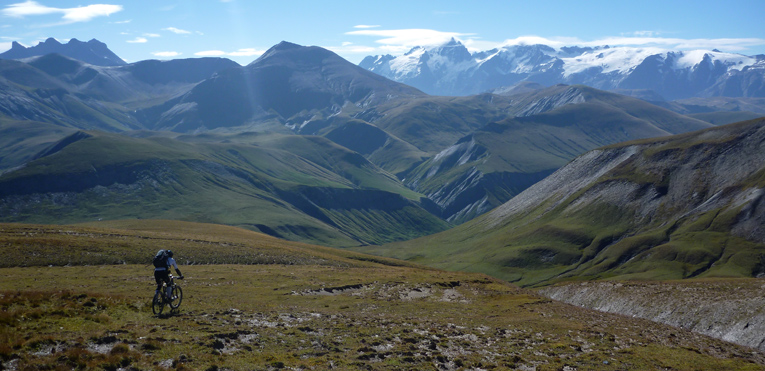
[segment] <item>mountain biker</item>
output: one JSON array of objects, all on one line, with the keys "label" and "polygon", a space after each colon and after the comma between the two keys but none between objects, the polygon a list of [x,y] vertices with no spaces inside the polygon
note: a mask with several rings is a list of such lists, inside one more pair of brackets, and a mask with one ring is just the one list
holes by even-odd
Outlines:
[{"label": "mountain biker", "polygon": [[160,290],[163,282],[167,283],[167,297],[172,299],[172,288],[170,285],[170,280],[169,276],[170,272],[170,266],[174,267],[179,279],[184,279],[184,277],[179,269],[175,260],[173,257],[173,252],[169,250],[164,251],[165,258],[164,263],[156,267],[154,273],[155,280],[157,284],[156,293]]}]

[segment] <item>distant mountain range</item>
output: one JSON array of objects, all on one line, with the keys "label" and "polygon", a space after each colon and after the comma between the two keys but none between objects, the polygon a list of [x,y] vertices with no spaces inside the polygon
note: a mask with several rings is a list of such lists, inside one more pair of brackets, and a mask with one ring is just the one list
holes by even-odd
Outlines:
[{"label": "distant mountain range", "polygon": [[[678,113],[708,113],[721,110],[734,111],[706,119],[725,120],[754,114],[765,106],[758,98],[734,98],[724,101],[663,102],[664,108],[642,100],[581,85],[545,86],[528,82],[500,92],[456,97],[434,96],[361,68],[325,49],[282,42],[245,67],[222,57],[139,62],[118,66],[98,66],[55,53],[15,60],[0,60],[0,201],[2,221],[50,222],[51,218],[75,222],[103,218],[171,218],[239,225],[285,238],[339,245],[383,243],[436,232],[472,219],[500,205],[582,153],[598,147],[623,141],[674,134],[711,127],[711,123]],[[119,195],[122,190],[151,206],[138,208]],[[227,213],[210,200],[216,198],[236,212]],[[270,210],[277,218],[258,214],[255,209]],[[197,193],[174,192],[178,184]],[[169,176],[159,178],[149,174],[158,169]]]},{"label": "distant mountain range", "polygon": [[46,41],[38,43],[38,45],[28,48],[14,41],[10,50],[0,54],[0,59],[22,59],[56,53],[96,66],[117,66],[126,65],[126,62],[115,54],[103,43],[95,39],[85,42],[74,39],[69,40],[66,44],[62,44],[54,38],[48,38]]},{"label": "distant mountain range", "polygon": [[731,97],[765,97],[765,55],[751,56],[720,52],[715,50],[675,51],[652,48],[614,47],[564,47],[557,49],[544,45],[516,45],[472,53],[460,42],[453,39],[448,43],[434,47],[415,47],[402,56],[383,55],[369,56],[360,62],[360,66],[396,81],[413,86],[429,94],[440,95],[469,95],[510,87],[522,82],[535,82],[547,86],[558,84],[582,84],[604,90],[618,90],[623,93],[651,91],[668,100],[696,97],[726,96]]}]

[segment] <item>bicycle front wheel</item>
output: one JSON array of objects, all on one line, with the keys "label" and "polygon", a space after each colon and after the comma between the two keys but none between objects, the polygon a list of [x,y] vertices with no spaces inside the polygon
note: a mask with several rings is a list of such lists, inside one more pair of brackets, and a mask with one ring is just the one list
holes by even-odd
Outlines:
[{"label": "bicycle front wheel", "polygon": [[174,298],[170,303],[171,308],[176,309],[181,305],[183,294],[182,296],[182,291],[181,287],[176,285],[177,286],[174,286],[172,290],[172,294]]},{"label": "bicycle front wheel", "polygon": [[158,291],[154,296],[152,302],[152,311],[154,315],[159,315],[162,313],[165,304],[162,296]]}]

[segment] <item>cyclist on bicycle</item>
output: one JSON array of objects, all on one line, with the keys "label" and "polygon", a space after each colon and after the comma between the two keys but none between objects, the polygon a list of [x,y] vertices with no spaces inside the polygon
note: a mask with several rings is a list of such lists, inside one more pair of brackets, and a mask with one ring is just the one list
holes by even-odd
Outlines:
[{"label": "cyclist on bicycle", "polygon": [[[155,266],[154,276],[157,284],[156,293],[160,290],[164,281],[167,285],[167,297],[172,299],[172,288],[170,285],[169,270],[171,266],[175,268],[176,273],[179,275],[179,279],[183,279],[184,277],[178,267],[171,250],[164,250],[159,252],[155,258]],[[160,264],[156,263],[158,261],[162,261],[164,258],[164,262]],[[159,254],[165,255],[163,257]]]}]

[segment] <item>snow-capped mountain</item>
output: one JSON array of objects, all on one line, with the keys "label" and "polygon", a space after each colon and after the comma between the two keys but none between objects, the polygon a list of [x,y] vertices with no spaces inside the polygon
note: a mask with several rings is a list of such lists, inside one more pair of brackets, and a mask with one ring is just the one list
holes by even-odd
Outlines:
[{"label": "snow-capped mountain", "polygon": [[402,56],[368,56],[358,65],[376,73],[435,95],[470,95],[526,81],[539,83],[543,85],[566,84],[583,84],[606,90],[652,90],[667,99],[675,99],[699,96],[765,96],[765,56],[747,56],[713,50],[675,51],[657,48],[613,47],[565,47],[557,49],[544,45],[514,45],[471,54],[461,42],[452,39],[448,43],[434,47],[415,47]]}]

